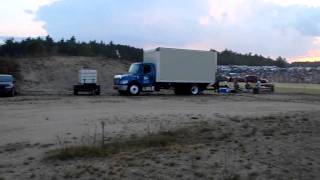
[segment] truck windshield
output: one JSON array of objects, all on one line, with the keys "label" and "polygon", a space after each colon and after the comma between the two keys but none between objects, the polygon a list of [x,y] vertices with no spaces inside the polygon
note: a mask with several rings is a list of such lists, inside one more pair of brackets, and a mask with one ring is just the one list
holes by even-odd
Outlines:
[{"label": "truck windshield", "polygon": [[12,77],[10,76],[0,76],[0,82],[12,82]]},{"label": "truck windshield", "polygon": [[129,69],[128,73],[131,74],[139,74],[141,66],[141,64],[132,64]]}]

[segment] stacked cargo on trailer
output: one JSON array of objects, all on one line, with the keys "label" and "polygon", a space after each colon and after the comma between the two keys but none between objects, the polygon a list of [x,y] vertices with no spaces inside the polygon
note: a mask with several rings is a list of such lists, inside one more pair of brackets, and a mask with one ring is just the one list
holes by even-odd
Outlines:
[{"label": "stacked cargo on trailer", "polygon": [[94,95],[100,95],[100,85],[97,84],[97,70],[93,70],[83,69],[81,70],[79,70],[79,80],[78,84],[73,86],[73,89],[74,95],[78,95],[80,91],[81,92],[88,92]]}]

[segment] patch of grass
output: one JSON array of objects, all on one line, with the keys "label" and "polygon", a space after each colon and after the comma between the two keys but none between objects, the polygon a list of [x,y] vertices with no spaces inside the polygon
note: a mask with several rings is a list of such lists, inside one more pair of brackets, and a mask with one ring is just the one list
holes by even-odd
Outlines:
[{"label": "patch of grass", "polygon": [[46,155],[46,159],[57,160],[66,160],[78,158],[104,157],[106,157],[112,154],[116,154],[121,152],[132,151],[143,149],[153,148],[166,147],[176,143],[180,137],[180,136],[174,133],[170,132],[163,132],[156,134],[150,134],[146,136],[139,137],[135,136],[132,136],[126,139],[115,139],[108,143],[103,146],[70,146],[55,150],[49,151]]},{"label": "patch of grass", "polygon": [[[94,143],[90,145],[79,145],[73,146],[65,144],[64,146],[59,146],[63,148],[61,148],[47,152],[45,158],[47,160],[69,160],[79,158],[108,157],[107,156],[124,152],[135,152],[146,149],[172,147],[177,144],[182,145],[193,144],[191,143],[198,142],[211,141],[214,139],[221,139],[220,136],[214,137],[212,133],[214,131],[214,127],[208,127],[206,122],[196,124],[191,127],[185,127],[177,129],[170,131],[154,133],[149,133],[143,136],[134,136],[118,138],[111,139],[107,144],[103,141],[98,145]],[[223,140],[225,135],[223,134]]]},{"label": "patch of grass", "polygon": [[275,92],[280,93],[292,93],[309,94],[320,94],[320,84],[312,84],[294,83],[275,83]]}]

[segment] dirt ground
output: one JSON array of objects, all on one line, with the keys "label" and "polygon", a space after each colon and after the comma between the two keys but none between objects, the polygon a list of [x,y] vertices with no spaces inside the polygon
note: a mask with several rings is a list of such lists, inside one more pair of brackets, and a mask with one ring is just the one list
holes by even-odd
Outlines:
[{"label": "dirt ground", "polygon": [[[10,98],[0,98],[0,179],[10,180],[15,179],[132,179],[140,180],[145,179],[261,179],[320,179],[320,96],[311,95],[283,94],[274,94],[254,95],[250,94],[228,95],[203,95],[195,97],[179,96],[168,94],[145,95],[137,97],[122,97],[115,94],[110,94],[102,96],[80,96],[76,97],[69,95],[21,96]],[[48,151],[66,146],[78,145],[84,142],[86,137],[91,137],[99,133],[101,121],[106,123],[105,136],[110,137],[127,136],[185,127],[191,131],[193,127],[200,125],[204,123],[210,128],[203,132],[206,136],[197,133],[198,141],[188,143],[184,145],[175,145],[165,148],[154,148],[137,151],[126,151],[103,158],[82,158],[64,161],[55,160],[49,161],[43,159]]]}]

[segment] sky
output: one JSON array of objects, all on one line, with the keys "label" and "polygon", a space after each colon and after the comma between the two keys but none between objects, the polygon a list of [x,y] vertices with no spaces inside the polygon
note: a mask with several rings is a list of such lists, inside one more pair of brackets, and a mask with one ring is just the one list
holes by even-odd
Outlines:
[{"label": "sky", "polygon": [[9,0],[0,0],[0,37],[33,37],[50,35],[57,40],[64,38],[69,38],[74,35],[80,41],[86,41],[93,40],[126,44],[147,49],[161,46],[170,47],[209,50],[211,48],[220,51],[227,49],[242,53],[260,54],[274,58],[281,56],[286,58],[290,61],[320,61],[320,0]]}]

